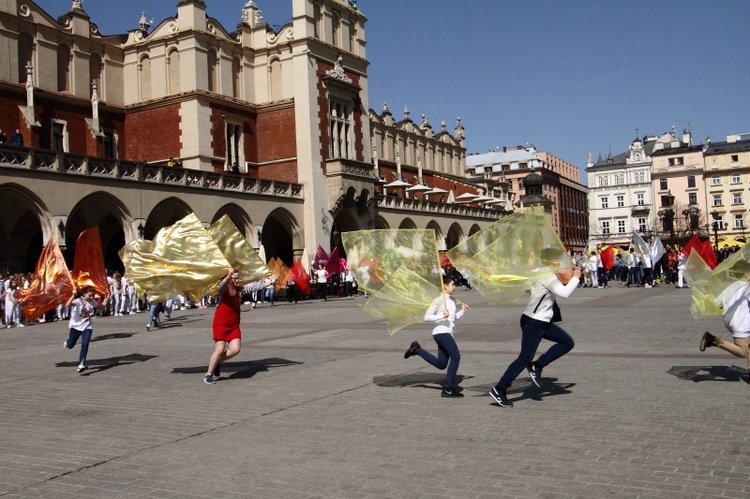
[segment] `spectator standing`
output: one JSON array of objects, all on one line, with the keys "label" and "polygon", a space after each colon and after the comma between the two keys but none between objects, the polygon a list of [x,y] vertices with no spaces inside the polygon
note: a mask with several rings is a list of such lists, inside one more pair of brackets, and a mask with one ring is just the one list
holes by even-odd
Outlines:
[{"label": "spectator standing", "polygon": [[11,145],[18,146],[24,146],[24,141],[23,136],[20,131],[21,130],[17,128],[15,132],[11,135],[10,142]]}]

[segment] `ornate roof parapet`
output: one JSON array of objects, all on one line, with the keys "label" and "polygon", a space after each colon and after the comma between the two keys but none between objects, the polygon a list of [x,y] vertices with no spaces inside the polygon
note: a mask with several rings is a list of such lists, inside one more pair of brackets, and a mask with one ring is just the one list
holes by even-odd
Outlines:
[{"label": "ornate roof parapet", "polygon": [[258,7],[252,0],[248,0],[242,10],[241,22],[240,25],[245,25],[254,28],[260,26],[265,26],[264,18],[261,11]]}]

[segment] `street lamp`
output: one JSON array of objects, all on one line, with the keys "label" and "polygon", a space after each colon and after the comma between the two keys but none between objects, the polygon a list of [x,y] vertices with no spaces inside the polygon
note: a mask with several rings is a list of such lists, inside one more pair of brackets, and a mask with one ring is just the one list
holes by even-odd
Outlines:
[{"label": "street lamp", "polygon": [[717,250],[718,248],[718,236],[719,224],[718,217],[719,219],[719,214],[717,210],[715,210],[711,212],[712,219],[713,217],[713,222],[712,226],[714,233],[714,245]]},{"label": "street lamp", "polygon": [[661,229],[665,232],[669,232],[670,236],[669,243],[674,244],[674,213],[673,206],[675,197],[668,190],[668,194],[662,197],[662,209],[657,214],[662,218],[663,224]]}]

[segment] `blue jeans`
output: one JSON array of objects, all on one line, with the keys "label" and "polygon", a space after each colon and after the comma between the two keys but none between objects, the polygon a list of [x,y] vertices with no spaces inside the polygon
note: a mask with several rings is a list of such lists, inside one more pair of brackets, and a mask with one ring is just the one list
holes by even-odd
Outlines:
[{"label": "blue jeans", "polygon": [[566,354],[574,347],[574,341],[568,333],[554,323],[541,321],[530,318],[524,314],[521,318],[520,324],[522,329],[521,348],[519,356],[508,367],[496,386],[498,390],[507,390],[516,378],[533,360],[541,340],[546,339],[555,343],[536,361],[540,366],[544,367]]},{"label": "blue jeans", "polygon": [[273,286],[272,287],[266,288],[264,292],[265,294],[265,299],[269,301],[273,306],[274,302],[274,294],[275,290]]},{"label": "blue jeans", "polygon": [[441,334],[432,335],[438,346],[437,358],[421,348],[417,350],[417,354],[427,362],[441,370],[447,368],[446,378],[443,386],[446,390],[453,388],[457,371],[460,363],[460,352],[453,336],[449,333],[441,333]]},{"label": "blue jeans", "polygon": [[149,314],[148,325],[157,325],[159,321],[158,322],[158,317],[161,311],[162,303],[156,303],[154,304],[150,304],[150,310]]},{"label": "blue jeans", "polygon": [[83,331],[80,331],[70,327],[69,333],[69,337],[66,343],[67,347],[71,349],[74,348],[80,336],[81,339],[81,349],[79,355],[79,364],[84,364],[87,356],[90,341],[92,334],[92,329],[87,329]]}]

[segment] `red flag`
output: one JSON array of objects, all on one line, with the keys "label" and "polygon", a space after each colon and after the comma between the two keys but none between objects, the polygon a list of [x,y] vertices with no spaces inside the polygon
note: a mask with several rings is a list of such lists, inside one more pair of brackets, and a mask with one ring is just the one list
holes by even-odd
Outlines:
[{"label": "red flag", "polygon": [[314,263],[313,265],[316,270],[319,265],[323,265],[325,266],[327,262],[329,257],[327,253],[323,249],[319,244],[317,249],[316,254],[314,258]]},{"label": "red flag", "polygon": [[329,274],[339,273],[344,271],[345,269],[343,265],[339,256],[338,247],[336,246],[331,253],[331,254],[324,265],[324,267]]},{"label": "red flag", "polygon": [[696,234],[694,235],[682,249],[681,251],[688,259],[692,250],[696,251],[710,268],[714,269],[718,264],[715,253],[711,244],[710,240],[700,241]]},{"label": "red flag", "polygon": [[294,278],[296,284],[296,288],[299,289],[303,296],[309,294],[309,290],[310,276],[305,269],[300,258],[298,258],[295,262],[293,266],[290,271],[291,276]]},{"label": "red flag", "polygon": [[32,320],[39,317],[46,312],[54,308],[59,304],[65,304],[75,291],[72,278],[56,240],[54,234],[43,250],[37,263],[33,279],[26,290],[21,290],[19,294],[22,309],[27,320]]},{"label": "red flag", "polygon": [[614,251],[612,246],[608,246],[601,251],[600,255],[602,262],[603,268],[607,271],[611,270],[614,264]]},{"label": "red flag", "polygon": [[72,273],[73,281],[78,289],[88,286],[93,286],[97,294],[103,297],[110,294],[110,290],[105,267],[100,235],[98,227],[92,227],[83,231],[79,236],[76,245],[74,264]]}]

